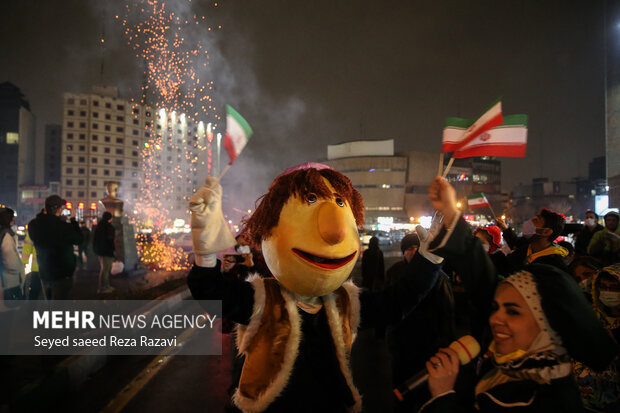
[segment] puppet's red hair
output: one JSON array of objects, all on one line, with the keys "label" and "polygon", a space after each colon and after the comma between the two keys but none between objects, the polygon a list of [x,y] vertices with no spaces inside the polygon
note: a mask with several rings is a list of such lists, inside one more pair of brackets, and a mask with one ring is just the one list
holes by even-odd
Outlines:
[{"label": "puppet's red hair", "polygon": [[364,223],[364,207],[362,198],[349,179],[339,172],[332,169],[322,169],[308,168],[294,171],[288,174],[276,178],[269,188],[269,192],[257,200],[257,206],[252,216],[245,221],[244,232],[254,247],[260,248],[261,242],[271,234],[271,229],[278,224],[280,213],[284,205],[290,197],[295,196],[305,199],[306,194],[313,193],[320,198],[327,198],[333,195],[322,178],[326,179],[332,186],[336,192],[346,200],[350,206],[358,226]]}]

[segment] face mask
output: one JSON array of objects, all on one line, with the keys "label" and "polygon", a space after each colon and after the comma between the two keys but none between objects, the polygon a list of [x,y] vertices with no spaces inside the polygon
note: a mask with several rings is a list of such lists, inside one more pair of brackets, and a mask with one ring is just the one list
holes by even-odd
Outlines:
[{"label": "face mask", "polygon": [[529,220],[525,222],[524,221],[522,229],[523,235],[526,238],[530,238],[534,235],[536,234],[536,227],[532,220]]},{"label": "face mask", "polygon": [[596,225],[595,219],[593,218],[587,218],[585,221],[585,225],[589,227],[592,227]]},{"label": "face mask", "polygon": [[591,292],[591,286],[590,279],[585,279],[581,281],[580,280],[579,285],[584,292],[589,293]]},{"label": "face mask", "polygon": [[620,306],[620,292],[608,291],[600,291],[599,299],[606,307],[613,308]]},{"label": "face mask", "polygon": [[245,245],[238,247],[238,252],[241,254],[249,254],[251,251],[249,246]]}]

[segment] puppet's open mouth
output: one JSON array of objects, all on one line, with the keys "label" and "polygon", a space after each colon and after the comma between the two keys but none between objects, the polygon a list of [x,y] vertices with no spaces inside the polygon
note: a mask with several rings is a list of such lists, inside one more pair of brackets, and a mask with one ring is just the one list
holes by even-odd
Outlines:
[{"label": "puppet's open mouth", "polygon": [[342,267],[348,263],[356,256],[356,252],[353,253],[343,258],[339,258],[333,259],[316,256],[298,249],[293,248],[293,252],[303,259],[313,264],[322,268],[329,269],[336,269]]}]

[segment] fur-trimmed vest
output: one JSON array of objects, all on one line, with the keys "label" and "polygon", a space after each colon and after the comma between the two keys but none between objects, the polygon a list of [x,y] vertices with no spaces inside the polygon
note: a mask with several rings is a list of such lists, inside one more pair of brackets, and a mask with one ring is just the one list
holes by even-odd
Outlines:
[{"label": "fur-trimmed vest", "polygon": [[[237,346],[245,358],[239,386],[233,397],[234,403],[246,413],[263,412],[281,394],[287,384],[298,354],[301,337],[301,317],[292,294],[285,289],[274,279],[264,279],[257,277],[249,280],[254,286],[254,309],[248,326],[239,325],[237,329]],[[359,324],[359,314],[360,306],[357,287],[352,282],[347,282],[333,292],[321,297],[324,305],[340,369],[356,403],[350,410],[356,412],[361,410],[361,397],[353,382],[349,364],[349,357]]]}]

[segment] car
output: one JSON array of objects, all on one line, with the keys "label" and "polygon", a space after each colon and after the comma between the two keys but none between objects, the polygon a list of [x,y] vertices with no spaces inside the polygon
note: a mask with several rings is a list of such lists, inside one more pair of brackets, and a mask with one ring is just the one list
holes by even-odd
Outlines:
[{"label": "car", "polygon": [[379,240],[379,245],[387,246],[391,246],[393,241],[388,232],[384,231],[379,231],[373,230],[375,231],[369,231],[360,233],[360,238],[362,245],[367,246],[370,240],[373,236],[377,237]]}]

